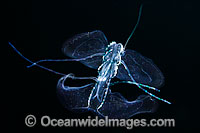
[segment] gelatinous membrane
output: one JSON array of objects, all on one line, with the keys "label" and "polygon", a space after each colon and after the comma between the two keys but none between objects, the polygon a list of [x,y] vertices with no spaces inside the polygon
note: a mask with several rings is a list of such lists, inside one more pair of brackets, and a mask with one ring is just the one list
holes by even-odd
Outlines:
[{"label": "gelatinous membrane", "polygon": [[96,69],[101,65],[102,61],[102,56],[104,55],[106,47],[107,47],[108,43],[108,42],[103,32],[97,30],[95,31],[79,34],[66,41],[63,46],[62,50],[64,53],[66,55],[72,58],[78,59],[83,58],[94,55],[100,55],[98,56],[93,56],[93,58],[88,58],[87,60],[79,61],[88,67]]},{"label": "gelatinous membrane", "polygon": [[70,75],[66,75],[59,80],[57,86],[57,90],[59,98],[62,104],[68,109],[74,111],[79,111],[77,110],[84,111],[91,111],[98,114],[100,116],[105,117],[103,116],[107,116],[110,118],[128,118],[136,114],[143,113],[149,113],[154,112],[157,106],[156,101],[153,99],[148,95],[142,95],[138,97],[135,101],[129,101],[124,98],[121,94],[116,92],[112,93],[111,90],[109,90],[105,101],[103,106],[98,110],[91,108],[87,107],[88,102],[88,98],[95,84],[93,83],[78,87],[73,87],[65,86],[64,83],[67,78],[70,78]]},{"label": "gelatinous membrane", "polygon": [[[122,59],[130,72],[131,75],[137,83],[145,84],[151,86],[157,87],[161,87],[163,85],[164,81],[164,77],[162,73],[159,69],[153,62],[152,60],[148,58],[143,56],[139,53],[133,50],[126,49],[124,56],[122,56]],[[128,80],[130,81],[131,79],[127,72],[124,68],[124,66],[120,65],[118,71],[117,78],[119,78],[121,80]]]}]

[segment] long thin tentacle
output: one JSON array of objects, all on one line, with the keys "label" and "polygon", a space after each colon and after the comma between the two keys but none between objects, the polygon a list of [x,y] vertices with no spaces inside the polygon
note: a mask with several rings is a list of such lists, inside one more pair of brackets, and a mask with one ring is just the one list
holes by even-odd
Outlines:
[{"label": "long thin tentacle", "polygon": [[101,56],[105,53],[97,53],[83,58],[75,59],[45,59],[37,61],[26,67],[28,67],[29,68],[39,63],[44,62],[59,62],[72,61],[81,61],[86,60],[93,57],[97,56]]},{"label": "long thin tentacle", "polygon": [[[136,84],[138,87],[146,93],[155,98],[162,101],[167,103],[170,104],[172,104],[170,102],[164,99],[160,98],[149,92],[147,90],[143,88],[138,84]],[[128,73],[129,76],[133,82],[136,82],[130,73],[130,72],[124,61],[120,61],[122,62],[122,64]],[[147,85],[146,87],[148,87]]]},{"label": "long thin tentacle", "polygon": [[141,16],[143,5],[141,5],[139,11],[139,13],[137,21],[135,26],[127,40],[124,46],[124,51],[130,39],[134,33],[139,23]]},{"label": "long thin tentacle", "polygon": [[[24,59],[29,62],[33,64],[35,62],[33,62],[24,56],[23,55],[20,51],[19,53],[19,50],[16,49],[12,43],[8,42],[11,47],[13,48],[16,53],[17,51],[17,55],[18,54]],[[66,74],[58,72],[43,66],[36,64],[35,65],[43,69],[51,72],[59,75],[64,75],[62,76],[66,75]]]},{"label": "long thin tentacle", "polygon": [[110,86],[121,83],[125,83],[132,84],[139,85],[143,87],[145,87],[149,89],[156,90],[154,91],[160,92],[160,90],[154,87],[153,87],[139,83],[131,81],[116,81],[118,82],[114,82],[110,84]]}]

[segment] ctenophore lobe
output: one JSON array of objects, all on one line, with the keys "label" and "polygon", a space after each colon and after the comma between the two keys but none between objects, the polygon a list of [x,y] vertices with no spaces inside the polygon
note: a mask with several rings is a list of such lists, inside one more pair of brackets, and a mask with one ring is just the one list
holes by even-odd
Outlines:
[{"label": "ctenophore lobe", "polygon": [[64,106],[64,107],[71,111],[80,112],[91,111],[96,114],[103,117],[107,116],[110,118],[129,118],[137,114],[144,113],[150,113],[154,112],[157,106],[156,101],[152,99],[149,95],[143,95],[139,96],[136,100],[132,101],[129,101],[123,97],[120,93],[115,92],[113,93],[109,90],[105,101],[103,105],[99,110],[95,109],[92,109],[87,107],[88,103],[88,99],[93,88],[95,84],[93,83],[78,87],[74,87],[64,86],[64,82],[66,78],[62,77],[58,82],[57,87],[58,96],[60,100],[60,101]]}]

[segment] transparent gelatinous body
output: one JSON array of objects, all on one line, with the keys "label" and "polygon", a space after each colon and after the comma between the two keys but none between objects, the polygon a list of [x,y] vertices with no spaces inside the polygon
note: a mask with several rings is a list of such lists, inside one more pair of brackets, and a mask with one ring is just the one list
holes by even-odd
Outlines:
[{"label": "transparent gelatinous body", "polygon": [[[97,30],[97,31],[90,32],[79,34],[73,37],[64,43],[63,48],[63,52],[68,56],[74,59],[59,59],[55,60],[51,59],[42,60],[35,62],[33,62],[25,57],[10,43],[9,43],[19,55],[32,64],[29,67],[36,65],[37,66],[60,75],[63,75],[58,82],[57,87],[57,91],[61,102],[67,109],[71,110],[90,111],[94,112],[103,117],[107,116],[111,118],[128,118],[136,114],[149,112],[153,112],[157,106],[156,101],[152,97],[160,100],[170,104],[171,103],[154,95],[148,92],[144,87],[158,91],[160,91],[153,87],[159,87],[164,83],[164,78],[160,70],[156,66],[153,61],[143,56],[137,52],[133,50],[124,50],[122,44],[113,42],[109,44],[103,32]],[[45,61],[79,61],[85,65],[89,67],[94,69],[98,69],[98,77],[76,77],[70,74],[65,74],[57,72],[45,67],[38,64]],[[133,84],[137,86],[149,95],[140,95],[137,99],[133,101],[129,101],[120,94],[116,92],[114,94],[109,88],[109,86],[114,85],[121,82],[112,83],[110,79],[116,77],[122,80],[121,83],[126,83]],[[68,78],[77,79],[90,79],[95,80],[95,83],[87,84],[83,86],[74,87],[66,86],[65,82]]]},{"label": "transparent gelatinous body", "polygon": [[[64,81],[71,76],[65,76],[60,79],[58,83],[58,91],[60,95],[61,101],[68,109],[75,110],[90,110],[97,113],[102,116],[108,116],[114,118],[127,118],[139,113],[149,112],[153,112],[156,107],[156,102],[151,97],[154,94],[149,93],[151,96],[147,95],[143,95],[138,97],[135,101],[129,101],[125,98],[119,93],[112,93],[109,88],[110,84],[112,78],[116,77],[122,80],[129,81],[137,86],[142,89],[142,87],[147,87],[150,89],[156,89],[153,87],[151,88],[150,86],[160,87],[164,82],[164,78],[161,72],[154,64],[151,60],[132,50],[123,51],[123,46],[114,42],[108,44],[107,40],[103,32],[99,31],[94,31],[77,35],[66,41],[63,47],[63,50],[66,55],[75,58],[84,58],[89,57],[96,54],[95,58],[88,58],[81,62],[85,65],[91,68],[98,69],[98,76],[95,84],[89,84],[85,86],[78,87],[74,87],[64,86]],[[77,79],[74,76],[73,79]]]}]

